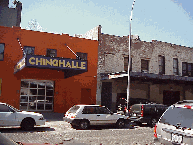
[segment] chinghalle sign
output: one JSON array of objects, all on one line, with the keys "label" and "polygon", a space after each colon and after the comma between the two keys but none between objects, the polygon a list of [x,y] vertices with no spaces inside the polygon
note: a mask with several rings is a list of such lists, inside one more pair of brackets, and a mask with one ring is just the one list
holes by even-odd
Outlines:
[{"label": "chinghalle sign", "polygon": [[83,60],[74,59],[64,58],[54,57],[50,57],[35,55],[26,55],[26,57],[22,58],[17,64],[14,69],[14,73],[16,73],[25,67],[42,68],[48,69],[65,70],[73,70],[82,71],[86,72],[87,70],[87,61]]}]

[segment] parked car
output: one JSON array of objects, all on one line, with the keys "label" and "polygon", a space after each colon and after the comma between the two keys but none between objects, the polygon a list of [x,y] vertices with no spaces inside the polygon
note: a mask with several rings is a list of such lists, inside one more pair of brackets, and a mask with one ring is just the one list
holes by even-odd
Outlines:
[{"label": "parked car", "polygon": [[129,98],[129,106],[131,106],[135,104],[148,104],[153,103],[149,100],[144,98]]},{"label": "parked car", "polygon": [[[35,109],[36,107],[36,103],[37,105],[37,109],[44,109],[44,104],[46,103],[50,103],[49,100],[35,100],[34,102],[30,102],[29,106],[30,104],[30,108]],[[46,104],[46,108],[52,108],[52,104]]]},{"label": "parked car", "polygon": [[17,109],[12,106],[5,103],[1,103],[0,101],[0,126],[22,126],[20,127],[24,130],[29,130],[33,129],[34,125],[45,125],[46,120],[44,119],[43,115],[39,113],[31,112],[21,111]]},{"label": "parked car", "polygon": [[179,101],[174,104],[187,104],[188,103],[193,104],[193,100],[181,100],[183,101]]},{"label": "parked car", "polygon": [[155,126],[156,123],[160,117],[165,111],[168,107],[168,106],[161,104],[135,104],[130,107],[129,116],[131,121],[138,123],[136,124],[146,123],[151,126]]},{"label": "parked car", "polygon": [[111,112],[109,109],[103,106],[97,105],[75,105],[69,109],[65,114],[63,118],[64,121],[69,122],[72,126],[74,128],[78,127],[82,129],[86,129],[91,125],[108,125],[113,124],[117,125],[117,127],[121,128],[125,126],[125,122],[128,117],[127,116]]},{"label": "parked car", "polygon": [[175,104],[170,106],[163,114],[160,118],[158,122],[155,126],[154,131],[154,135],[155,139],[154,140],[155,142],[159,142],[165,144],[177,144],[192,145],[193,143],[193,102],[192,104],[188,103],[187,104],[181,103],[183,104]]},{"label": "parked car", "polygon": [[[117,112],[122,114],[126,114],[127,106],[127,100],[124,98],[120,98],[118,102],[117,103],[117,107],[116,105],[117,109],[116,107]],[[151,104],[152,102],[147,99],[143,98],[129,98],[128,108],[130,108],[132,105],[137,104]]]}]

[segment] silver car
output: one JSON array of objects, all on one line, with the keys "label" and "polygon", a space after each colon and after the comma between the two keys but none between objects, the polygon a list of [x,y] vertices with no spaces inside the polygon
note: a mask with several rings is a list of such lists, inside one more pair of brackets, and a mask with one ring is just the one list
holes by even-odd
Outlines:
[{"label": "silver car", "polygon": [[125,126],[125,122],[126,122],[128,117],[127,116],[111,112],[109,109],[103,106],[97,105],[75,105],[69,109],[66,113],[63,118],[63,120],[71,124],[73,128],[77,128],[78,127],[81,129],[86,129],[91,125],[108,125],[113,124],[117,125],[117,127],[121,128]]},{"label": "silver car", "polygon": [[193,103],[182,103],[180,104],[175,104],[170,106],[163,114],[156,125],[155,124],[154,133],[154,139],[155,143],[158,142],[165,144],[176,144],[189,145],[193,145]]}]

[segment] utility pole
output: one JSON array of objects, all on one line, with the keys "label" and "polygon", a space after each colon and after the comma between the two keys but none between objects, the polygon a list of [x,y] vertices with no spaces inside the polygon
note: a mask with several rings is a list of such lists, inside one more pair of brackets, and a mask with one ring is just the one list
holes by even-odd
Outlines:
[{"label": "utility pole", "polygon": [[133,9],[135,1],[136,0],[134,0],[131,11],[130,22],[130,26],[129,41],[129,52],[128,67],[128,79],[127,94],[127,114],[129,109],[128,103],[129,104],[130,90],[130,73],[131,59],[131,25],[132,17]]}]

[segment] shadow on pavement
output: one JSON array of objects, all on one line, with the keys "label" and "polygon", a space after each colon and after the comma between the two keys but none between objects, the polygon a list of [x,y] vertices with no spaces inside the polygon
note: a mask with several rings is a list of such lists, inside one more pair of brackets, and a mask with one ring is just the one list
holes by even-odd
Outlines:
[{"label": "shadow on pavement", "polygon": [[[114,130],[119,129],[133,129],[138,127],[136,126],[135,126],[132,124],[126,124],[125,127],[121,128],[117,128],[115,125],[102,125],[88,126],[90,127],[86,130],[101,130],[112,129],[116,129]],[[80,130],[82,130],[78,128],[78,127],[73,129]]]},{"label": "shadow on pavement", "polygon": [[46,120],[46,122],[57,121],[63,121],[63,119],[64,113],[60,113],[48,112],[38,112],[42,114],[43,114],[43,115]]},{"label": "shadow on pavement", "polygon": [[0,130],[1,133],[22,133],[26,132],[24,133],[33,132],[44,132],[51,131],[55,131],[55,129],[54,128],[46,127],[34,127],[34,129],[27,131],[22,130],[20,127],[1,127]]}]

